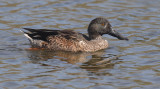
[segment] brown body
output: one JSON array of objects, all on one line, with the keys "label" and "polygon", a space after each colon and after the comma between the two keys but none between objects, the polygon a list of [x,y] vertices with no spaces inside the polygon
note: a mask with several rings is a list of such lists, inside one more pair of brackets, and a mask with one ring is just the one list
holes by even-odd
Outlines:
[{"label": "brown body", "polygon": [[108,42],[100,37],[96,39],[91,41],[85,40],[78,40],[74,41],[76,40],[70,40],[72,39],[69,40],[65,38],[58,36],[53,36],[48,38],[51,39],[49,44],[48,44],[46,48],[56,50],[72,51],[76,52],[79,51],[93,52],[99,50],[104,49],[108,47]]},{"label": "brown body", "polygon": [[87,37],[85,38],[83,34],[74,32],[75,31],[69,30],[61,30],[63,31],[58,31],[58,35],[51,35],[46,38],[46,41],[38,40],[30,40],[32,47],[40,48],[44,48],[52,50],[56,50],[71,51],[76,52],[80,51],[93,52],[99,50],[104,49],[108,47],[108,43],[107,40],[105,40],[100,36],[93,40],[91,40],[88,38]]}]

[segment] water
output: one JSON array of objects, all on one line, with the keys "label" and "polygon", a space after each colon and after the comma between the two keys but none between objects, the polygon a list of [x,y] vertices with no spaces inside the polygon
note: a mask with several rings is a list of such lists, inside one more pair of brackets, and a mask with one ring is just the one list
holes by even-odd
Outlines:
[{"label": "water", "polygon": [[[1,37],[0,46],[0,88],[3,89],[160,89],[160,62],[159,60],[160,56],[160,32],[159,28],[160,20],[160,9],[159,0],[117,0],[119,1],[113,0],[64,0],[0,0],[0,39]],[[115,29],[131,40],[127,41],[122,41],[108,35],[104,35],[105,39],[109,40],[110,47],[107,49],[92,53],[80,53],[60,52],[56,52],[44,50],[26,50],[26,48],[29,48],[29,41],[23,35],[19,30],[22,30],[23,27],[38,28],[59,29],[72,29],[78,32],[87,33],[86,29],[90,21],[96,17],[100,16],[107,17],[111,23],[114,29]]]}]

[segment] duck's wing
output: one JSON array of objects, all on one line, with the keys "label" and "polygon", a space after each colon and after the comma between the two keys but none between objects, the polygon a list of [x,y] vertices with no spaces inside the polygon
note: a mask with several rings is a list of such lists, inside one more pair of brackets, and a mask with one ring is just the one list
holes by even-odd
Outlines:
[{"label": "duck's wing", "polygon": [[47,37],[53,35],[58,35],[59,30],[55,30],[41,29],[33,29],[29,28],[25,28],[24,29],[28,31],[26,32],[27,31],[23,31],[25,36],[28,38],[30,39],[28,40],[38,40],[47,41]]},{"label": "duck's wing", "polygon": [[75,32],[72,30],[57,30],[43,29],[37,29],[25,28],[23,28],[29,32],[27,32],[23,31],[25,36],[31,40],[38,40],[47,41],[48,43],[49,39],[48,41],[48,37],[53,36],[51,37],[55,36],[59,36],[64,38],[68,40],[83,40],[88,38],[84,35],[80,33]]}]

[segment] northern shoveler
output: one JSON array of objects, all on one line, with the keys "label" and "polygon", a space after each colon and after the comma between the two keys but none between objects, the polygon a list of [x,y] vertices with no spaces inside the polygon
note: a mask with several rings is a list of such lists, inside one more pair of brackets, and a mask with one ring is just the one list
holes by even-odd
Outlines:
[{"label": "northern shoveler", "polygon": [[124,37],[117,32],[118,31],[113,30],[111,25],[108,20],[102,17],[98,17],[98,18],[93,19],[90,23],[88,27],[88,36],[81,33],[75,32],[72,30],[53,30],[43,29],[39,29],[23,28],[29,32],[27,32],[23,31],[25,36],[28,38],[31,44],[32,48],[43,48],[53,50],[71,51],[75,52],[82,51],[89,52],[93,52],[99,50],[104,49],[108,47],[108,43],[107,40],[103,39],[102,35],[104,34],[108,34],[112,36],[116,37],[120,40],[128,40],[128,38]]}]

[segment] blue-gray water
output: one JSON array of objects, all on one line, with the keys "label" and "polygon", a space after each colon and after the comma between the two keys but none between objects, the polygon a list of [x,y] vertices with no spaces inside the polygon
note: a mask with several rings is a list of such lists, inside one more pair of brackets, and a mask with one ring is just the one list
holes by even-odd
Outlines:
[{"label": "blue-gray water", "polygon": [[[160,87],[160,18],[160,0],[1,0],[0,3],[0,72],[0,89],[159,89]],[[29,48],[29,42],[19,30],[22,30],[23,27],[38,28],[59,29],[72,29],[78,32],[87,33],[86,29],[90,21],[95,18],[101,16],[108,18],[114,29],[126,36],[131,40],[127,41],[122,41],[108,35],[104,35],[104,38],[108,40],[110,47],[107,49],[92,53],[80,53],[60,52],[56,52],[44,50],[26,50],[26,48]]]}]

